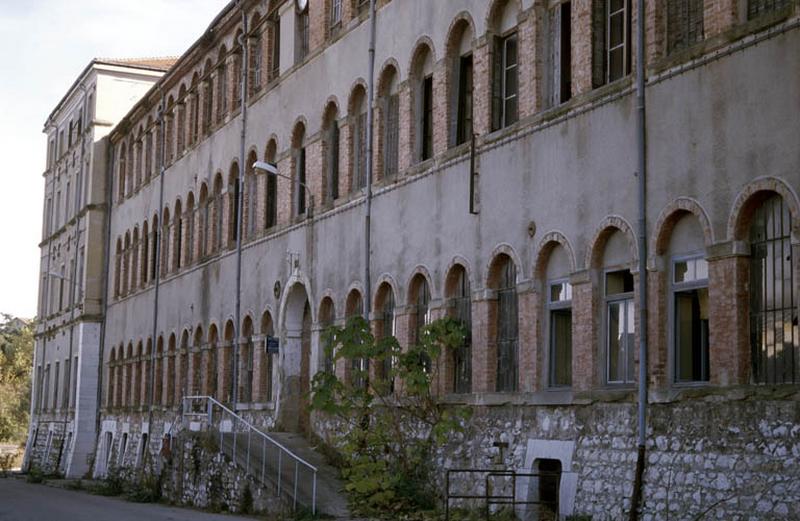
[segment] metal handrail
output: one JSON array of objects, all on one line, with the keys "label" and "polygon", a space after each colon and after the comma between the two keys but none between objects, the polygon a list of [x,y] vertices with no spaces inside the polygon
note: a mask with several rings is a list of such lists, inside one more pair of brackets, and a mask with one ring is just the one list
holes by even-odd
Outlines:
[{"label": "metal handrail", "polygon": [[[265,442],[269,442],[278,452],[276,478],[277,476],[277,494],[280,495],[282,486],[282,473],[284,454],[293,462],[295,467],[294,480],[292,492],[293,506],[296,510],[298,491],[298,486],[300,466],[307,468],[312,474],[312,488],[311,507],[312,515],[316,515],[317,468],[294,453],[278,441],[258,429],[235,412],[211,396],[185,396],[182,405],[182,414],[186,416],[206,416],[209,424],[213,423],[212,407],[216,406],[237,421],[232,428],[233,439],[232,446],[232,458],[235,463],[239,464],[236,457],[236,449],[237,441],[236,430],[237,424],[243,424],[246,428],[248,452],[244,466],[247,473],[250,473],[250,460],[251,434],[254,433]],[[204,413],[194,413],[192,408],[186,406],[189,401],[203,401],[207,402]],[[266,445],[262,442],[261,480],[265,478]],[[220,428],[220,451],[223,451],[222,441],[223,433]]]}]

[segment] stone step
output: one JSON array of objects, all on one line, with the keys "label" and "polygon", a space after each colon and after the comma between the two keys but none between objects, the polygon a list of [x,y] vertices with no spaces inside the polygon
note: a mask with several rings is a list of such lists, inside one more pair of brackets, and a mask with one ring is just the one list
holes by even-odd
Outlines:
[{"label": "stone step", "polygon": [[[222,435],[221,446],[224,453],[236,461],[237,465],[246,470],[251,476],[276,490],[280,481],[281,494],[291,498],[295,497],[295,477],[297,473],[296,488],[297,502],[304,507],[311,508],[313,493],[313,473],[306,467],[285,454],[279,456],[279,451],[257,435],[244,433],[236,433],[236,454],[233,458],[234,437],[230,432]],[[339,478],[339,471],[326,463],[324,457],[299,434],[269,432],[269,436],[300,458],[317,468],[316,502],[318,512],[339,519],[351,519],[344,490],[344,485]]]}]

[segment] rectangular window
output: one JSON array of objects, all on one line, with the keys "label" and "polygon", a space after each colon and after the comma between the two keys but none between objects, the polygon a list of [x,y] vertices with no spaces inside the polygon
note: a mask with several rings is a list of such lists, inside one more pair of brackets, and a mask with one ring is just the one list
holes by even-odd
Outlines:
[{"label": "rectangular window", "polygon": [[296,58],[295,63],[300,63],[309,55],[309,19],[308,8],[303,12],[298,14],[296,21],[297,25],[296,26],[297,35],[296,44]]},{"label": "rectangular window", "polygon": [[361,113],[356,118],[354,133],[354,175],[353,190],[358,190],[366,187],[366,164],[367,160],[366,147],[366,113]]},{"label": "rectangular window", "polygon": [[456,146],[465,143],[471,139],[473,131],[473,58],[471,54],[466,56],[461,57],[459,61],[458,82],[457,121],[456,130]]},{"label": "rectangular window", "polygon": [[260,32],[257,35],[253,37],[250,48],[251,66],[250,84],[251,84],[250,90],[251,94],[257,92],[261,89],[262,77],[262,42]]},{"label": "rectangular window", "polygon": [[66,359],[64,363],[64,372],[63,393],[63,397],[62,408],[67,409],[70,404],[70,388],[71,390],[70,381],[72,372],[71,371],[71,359]]},{"label": "rectangular window", "polygon": [[701,41],[704,36],[704,0],[667,0],[667,53],[688,48]]},{"label": "rectangular window", "polygon": [[518,118],[518,72],[517,33],[513,33],[505,37],[497,38],[495,45],[493,91],[493,130],[504,128],[516,122]]},{"label": "rectangular window", "polygon": [[55,362],[55,368],[53,386],[53,393],[52,408],[53,410],[57,409],[59,405],[58,400],[59,394],[60,372],[60,362]]},{"label": "rectangular window", "polygon": [[572,345],[572,316],[571,311],[572,285],[566,281],[558,281],[550,284],[548,304],[550,311],[550,321],[549,325],[550,331],[550,377],[549,381],[551,387],[567,387],[571,385]]},{"label": "rectangular window", "polygon": [[328,198],[327,202],[332,202],[339,198],[339,149],[340,133],[338,123],[332,120],[328,133],[328,174],[327,178],[328,194]]},{"label": "rectangular window", "polygon": [[44,377],[44,387],[42,395],[42,402],[44,410],[48,410],[49,399],[50,389],[50,364],[48,363],[45,370]]},{"label": "rectangular window", "polygon": [[785,8],[790,5],[789,0],[748,0],[747,7],[747,16],[749,20],[759,17],[763,14],[780,10]]},{"label": "rectangular window", "polygon": [[75,356],[72,365],[71,390],[70,397],[70,407],[74,409],[76,402],[77,385],[78,365],[78,358],[79,357]]},{"label": "rectangular window", "polygon": [[422,113],[421,126],[422,138],[420,152],[420,159],[424,161],[433,157],[433,79],[431,75],[423,79],[421,91],[422,98],[421,103]]},{"label": "rectangular window", "polygon": [[274,227],[277,223],[277,178],[273,175],[267,175],[266,214],[266,220],[265,227],[268,229]]},{"label": "rectangular window", "polygon": [[598,87],[622,78],[630,73],[631,51],[630,39],[631,31],[631,23],[630,0],[594,0],[592,7],[592,26],[593,50],[592,65],[593,87]]},{"label": "rectangular window", "polygon": [[342,14],[342,0],[331,0],[331,8],[330,19],[331,33],[333,34],[341,28]]},{"label": "rectangular window", "polygon": [[385,107],[386,114],[384,154],[384,173],[383,171],[384,178],[391,178],[398,173],[399,145],[399,95],[395,94],[391,94],[386,98]]},{"label": "rectangular window", "polygon": [[605,279],[606,321],[607,383],[619,384],[634,383],[635,328],[633,292],[634,288],[633,276],[628,269],[606,273]]},{"label": "rectangular window", "polygon": [[279,15],[276,11],[270,18],[269,25],[269,38],[270,62],[269,67],[268,82],[271,82],[279,77],[280,71],[280,19]]},{"label": "rectangular window", "polygon": [[549,58],[551,66],[550,77],[550,106],[557,106],[569,100],[571,96],[571,2],[567,1],[557,6],[550,11],[550,25],[549,29],[550,49],[550,54]]}]

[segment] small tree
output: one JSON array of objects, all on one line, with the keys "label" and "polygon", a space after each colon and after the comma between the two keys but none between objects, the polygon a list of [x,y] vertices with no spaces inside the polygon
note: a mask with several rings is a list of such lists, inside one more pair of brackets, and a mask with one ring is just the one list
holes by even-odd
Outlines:
[{"label": "small tree", "polygon": [[9,441],[20,443],[24,441],[29,421],[29,413],[31,382],[31,371],[33,351],[33,324],[16,318],[6,314],[0,314],[0,384],[0,441]]},{"label": "small tree", "polygon": [[[377,339],[369,332],[369,323],[361,317],[354,317],[343,327],[332,327],[324,333],[326,355],[334,360],[334,366],[344,364],[350,369],[350,381],[342,381],[334,372],[319,372],[313,380],[311,408],[336,418],[342,426],[334,441],[341,452],[344,460],[343,474],[356,505],[367,514],[392,511],[431,508],[435,505],[436,494],[433,487],[432,458],[435,449],[446,441],[450,435],[463,429],[463,422],[469,415],[468,408],[444,407],[433,393],[433,385],[438,379],[439,368],[437,362],[443,353],[462,345],[464,330],[460,323],[448,318],[437,320],[423,328],[418,344],[403,351],[394,337],[389,336]],[[380,370],[369,371],[369,363]]]}]

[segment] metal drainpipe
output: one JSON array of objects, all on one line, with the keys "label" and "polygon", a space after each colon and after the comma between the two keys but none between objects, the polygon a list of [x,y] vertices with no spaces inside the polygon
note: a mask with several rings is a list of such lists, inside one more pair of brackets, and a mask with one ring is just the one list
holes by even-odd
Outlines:
[{"label": "metal drainpipe", "polygon": [[638,517],[641,504],[646,451],[647,378],[647,326],[648,322],[647,303],[648,296],[647,285],[647,232],[646,209],[646,136],[645,119],[646,115],[645,96],[645,43],[644,0],[637,0],[636,81],[636,113],[638,192],[638,241],[639,257],[638,261],[639,279],[639,322],[640,326],[638,405],[638,443],[636,471],[629,519],[635,521]]},{"label": "metal drainpipe", "polygon": [[[154,243],[155,265],[153,319],[152,338],[150,362],[150,384],[148,392],[148,430],[152,425],[154,402],[155,372],[157,349],[158,307],[159,298],[161,262],[161,242],[165,239],[162,233],[157,233],[157,239]],[[158,227],[164,228],[163,217],[164,182],[166,151],[166,131],[164,122],[166,107],[165,93],[161,93],[162,100],[158,112],[158,124],[161,131],[160,139],[159,176],[159,196],[158,219]],[[149,439],[152,439],[152,431],[149,429]]]},{"label": "metal drainpipe", "polygon": [[366,181],[366,204],[365,227],[365,277],[364,286],[365,290],[364,305],[365,315],[368,321],[371,310],[371,221],[372,199],[373,151],[373,114],[374,80],[375,51],[376,35],[376,21],[375,0],[370,0],[370,37],[369,52],[367,106]]},{"label": "metal drainpipe", "polygon": [[241,307],[241,274],[242,252],[242,219],[245,184],[244,179],[246,168],[246,161],[245,157],[246,145],[247,102],[246,97],[247,92],[246,85],[248,62],[248,52],[247,37],[248,31],[246,14],[243,2],[239,0],[238,4],[241,10],[242,20],[242,33],[240,37],[240,43],[242,47],[242,60],[240,76],[241,120],[240,149],[240,164],[238,182],[237,219],[235,224],[237,232],[236,249],[236,282],[233,351],[232,378],[231,384],[233,388],[231,392],[233,410],[237,411],[238,395],[239,362],[240,317]]}]

